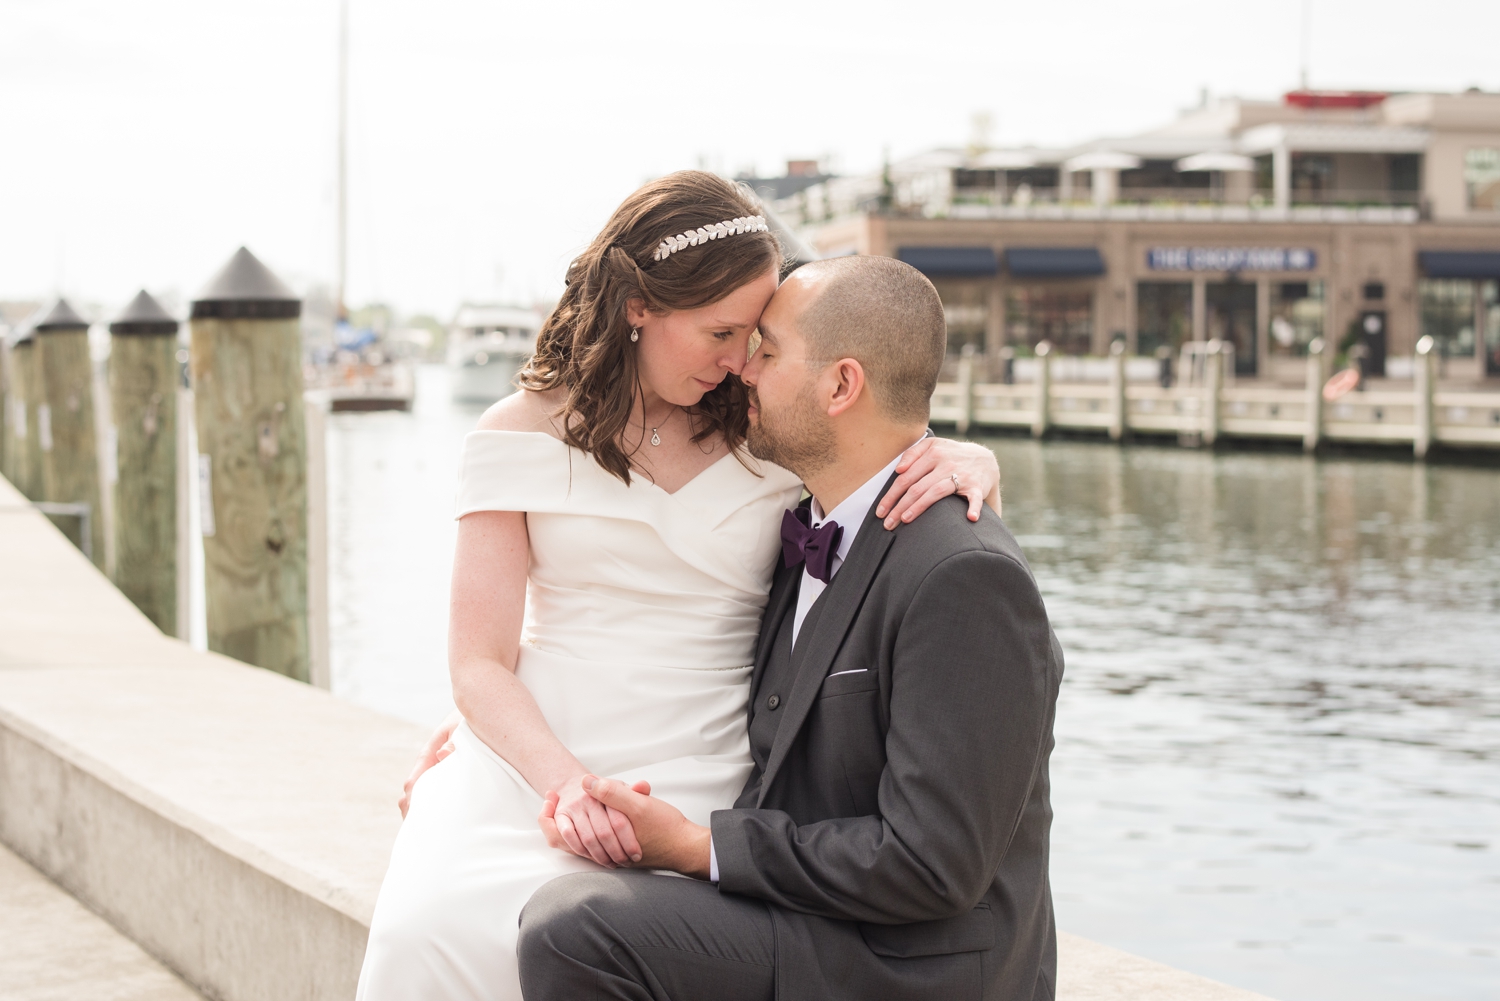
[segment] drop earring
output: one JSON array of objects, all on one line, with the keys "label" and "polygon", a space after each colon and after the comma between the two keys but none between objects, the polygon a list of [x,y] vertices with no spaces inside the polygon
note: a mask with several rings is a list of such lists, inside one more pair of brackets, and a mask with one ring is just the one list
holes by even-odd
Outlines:
[{"label": "drop earring", "polygon": [[632,328],[631,330],[630,339],[632,343],[639,342],[639,328]]}]

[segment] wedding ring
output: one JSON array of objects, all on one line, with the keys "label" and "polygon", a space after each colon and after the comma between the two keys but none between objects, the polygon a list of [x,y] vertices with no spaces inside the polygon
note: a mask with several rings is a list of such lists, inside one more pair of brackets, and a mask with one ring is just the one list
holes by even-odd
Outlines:
[{"label": "wedding ring", "polygon": [[952,481],[957,494],[960,490],[960,484],[958,474],[954,473],[949,475]]}]

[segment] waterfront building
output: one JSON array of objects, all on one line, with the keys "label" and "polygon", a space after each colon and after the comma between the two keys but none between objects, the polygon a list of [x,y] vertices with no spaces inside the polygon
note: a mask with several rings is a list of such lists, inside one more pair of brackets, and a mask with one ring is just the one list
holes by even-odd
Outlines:
[{"label": "waterfront building", "polygon": [[1415,342],[1426,333],[1438,343],[1443,378],[1464,383],[1500,378],[1500,93],[1295,92],[1280,100],[1208,99],[1164,127],[1133,136],[1097,139],[1066,148],[939,149],[890,164],[876,175],[819,179],[774,202],[776,210],[824,255],[877,254],[899,257],[932,278],[947,309],[952,354],[969,344],[992,360],[1005,345],[1025,357],[1043,338],[1070,355],[1106,355],[1111,340],[1123,339],[1132,354],[1179,353],[1186,342],[1218,339],[1234,345],[1233,376],[1301,384],[1308,343],[1321,336],[1340,353],[1362,343],[1368,375],[1409,379]]}]

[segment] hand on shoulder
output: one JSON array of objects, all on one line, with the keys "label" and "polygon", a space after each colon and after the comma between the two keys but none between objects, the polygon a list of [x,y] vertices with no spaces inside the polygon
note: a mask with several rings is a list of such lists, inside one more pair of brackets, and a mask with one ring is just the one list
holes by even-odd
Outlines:
[{"label": "hand on shoulder", "polygon": [[553,415],[561,408],[565,395],[563,389],[555,389],[542,392],[520,389],[494,404],[482,415],[477,425],[477,430],[523,432],[542,432],[561,439],[561,429],[553,419]]}]

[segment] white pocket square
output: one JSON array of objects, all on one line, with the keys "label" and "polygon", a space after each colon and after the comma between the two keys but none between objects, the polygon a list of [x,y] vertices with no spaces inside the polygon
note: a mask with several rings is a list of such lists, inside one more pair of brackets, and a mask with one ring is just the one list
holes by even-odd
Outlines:
[{"label": "white pocket square", "polygon": [[855,669],[844,671],[836,672],[827,676],[829,678],[856,673],[866,673],[869,669]]}]

